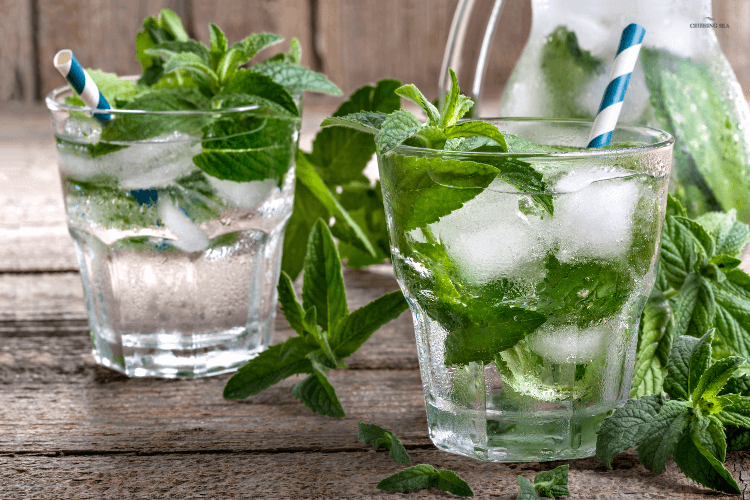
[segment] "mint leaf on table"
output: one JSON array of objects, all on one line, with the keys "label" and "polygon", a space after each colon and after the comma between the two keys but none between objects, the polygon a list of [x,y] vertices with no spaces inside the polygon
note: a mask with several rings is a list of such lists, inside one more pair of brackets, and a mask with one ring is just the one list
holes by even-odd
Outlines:
[{"label": "mint leaf on table", "polygon": [[712,356],[713,330],[698,339],[686,336],[676,339],[667,364],[667,375],[664,380],[664,389],[671,399],[665,401],[661,395],[650,395],[630,400],[604,421],[597,435],[596,453],[608,467],[616,454],[630,447],[637,447],[640,461],[648,468],[657,473],[663,472],[668,458],[673,455],[677,465],[687,477],[709,488],[728,493],[740,493],[739,488],[729,472],[723,466],[727,446],[724,425],[747,427],[750,421],[746,414],[750,408],[750,397],[724,393],[726,387],[736,388],[739,384],[731,379],[745,359],[730,356],[713,362]]},{"label": "mint leaf on table", "polygon": [[541,497],[556,498],[562,496],[569,496],[570,492],[568,488],[568,464],[564,464],[552,470],[540,472],[535,476],[533,485],[526,477],[518,475],[517,482],[519,490],[518,500],[540,500]]},{"label": "mint leaf on table", "polygon": [[224,388],[224,398],[241,399],[257,394],[291,375],[306,373],[309,377],[294,386],[292,393],[313,411],[327,416],[344,417],[344,411],[327,376],[329,370],[346,366],[340,360],[351,355],[379,328],[405,311],[408,306],[400,291],[387,294],[349,314],[347,305],[340,260],[330,230],[325,222],[319,218],[308,238],[302,301],[298,300],[290,278],[282,271],[279,286],[279,298],[282,310],[297,335],[262,352],[231,377]]},{"label": "mint leaf on table", "polygon": [[436,470],[433,466],[426,464],[420,464],[408,468],[385,478],[378,483],[376,487],[381,490],[393,492],[405,492],[418,490],[435,486],[441,490],[463,497],[471,497],[475,496],[468,484],[453,472],[446,469]]},{"label": "mint leaf on table", "polygon": [[680,184],[690,189],[689,208],[692,216],[699,209],[724,210],[736,209],[740,219],[747,219],[750,209],[750,168],[744,148],[744,141],[735,139],[738,124],[721,92],[724,84],[716,81],[707,67],[700,63],[681,57],[660,49],[646,48],[641,51],[640,58],[655,114],[662,128],[676,137],[675,171]]},{"label": "mint leaf on table", "polygon": [[358,422],[358,439],[364,443],[372,445],[375,450],[384,447],[390,450],[389,457],[393,461],[404,464],[411,461],[409,456],[398,437],[393,433],[382,427],[376,424],[362,422]]}]

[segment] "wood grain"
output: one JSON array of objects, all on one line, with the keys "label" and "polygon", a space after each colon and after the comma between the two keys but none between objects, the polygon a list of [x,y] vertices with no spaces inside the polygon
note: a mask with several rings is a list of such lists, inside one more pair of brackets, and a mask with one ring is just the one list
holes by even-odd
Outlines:
[{"label": "wood grain", "polygon": [[218,26],[225,32],[230,44],[239,41],[251,33],[270,32],[286,37],[283,43],[263,51],[259,56],[262,59],[274,54],[288,49],[288,42],[295,36],[302,46],[302,64],[315,69],[315,59],[312,55],[313,47],[310,12],[310,2],[306,0],[221,0],[211,2],[193,1],[193,25],[197,38],[204,43],[209,44],[209,22]]},{"label": "wood grain", "polygon": [[157,15],[160,9],[169,8],[178,13],[185,22],[189,34],[191,30],[189,19],[191,5],[190,0],[37,0],[38,18],[37,44],[39,48],[37,61],[40,85],[40,98],[44,97],[48,92],[65,83],[52,64],[54,54],[61,49],[71,48],[84,68],[95,68],[123,75],[140,74],[140,66],[135,57],[134,39],[145,17]]},{"label": "wood grain", "polygon": [[713,15],[717,23],[728,23],[730,28],[714,30],[724,53],[731,65],[743,90],[746,99],[750,99],[750,61],[748,49],[750,45],[750,2],[745,1],[739,2],[728,0],[713,0]]},{"label": "wood grain", "polygon": [[[374,488],[379,480],[400,470],[404,467],[389,460],[384,449],[378,452],[359,450],[334,453],[319,452],[264,454],[258,453],[224,454],[214,453],[143,456],[132,454],[104,456],[0,457],[0,490],[18,497],[95,499],[106,498],[178,498],[364,499],[375,498],[442,499],[455,498],[434,488],[404,495],[384,492]],[[679,499],[684,500],[717,499],[737,499],[738,496],[715,494],[690,482],[670,462],[665,473],[660,476],[644,469],[638,462],[635,452],[627,452],[616,458],[613,470],[608,470],[595,458],[570,462],[569,485],[572,499],[616,500],[629,499]],[[413,464],[428,463],[453,470],[466,480],[479,499],[515,500],[518,493],[516,479],[519,474],[531,479],[542,470],[550,470],[560,463],[534,464],[502,464],[484,463],[431,449],[409,449]],[[750,465],[750,454],[730,452],[728,460],[737,467],[732,473],[744,489],[748,480],[741,477]],[[356,441],[356,429],[351,426],[344,432],[352,441]]]},{"label": "wood grain", "polygon": [[0,0],[0,10],[3,14],[0,20],[0,69],[0,102],[12,100],[31,103],[37,96],[35,79],[37,68],[34,57],[33,44],[33,22],[31,4],[30,0]]}]

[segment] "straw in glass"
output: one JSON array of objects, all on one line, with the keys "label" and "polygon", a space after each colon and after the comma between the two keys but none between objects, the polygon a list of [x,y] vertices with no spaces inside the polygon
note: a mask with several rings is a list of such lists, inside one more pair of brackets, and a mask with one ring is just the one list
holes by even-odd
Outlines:
[{"label": "straw in glass", "polygon": [[621,110],[623,101],[629,81],[639,54],[646,29],[637,24],[630,24],[623,31],[618,49],[609,78],[609,82],[604,94],[589,137],[588,148],[604,146],[609,145]]},{"label": "straw in glass", "polygon": [[[111,109],[111,107],[90,76],[80,64],[75,57],[71,50],[65,49],[59,51],[55,56],[53,61],[54,65],[63,77],[66,78],[73,88],[79,95],[86,106],[103,110]],[[103,124],[110,120],[111,114],[95,113],[93,116]]]}]

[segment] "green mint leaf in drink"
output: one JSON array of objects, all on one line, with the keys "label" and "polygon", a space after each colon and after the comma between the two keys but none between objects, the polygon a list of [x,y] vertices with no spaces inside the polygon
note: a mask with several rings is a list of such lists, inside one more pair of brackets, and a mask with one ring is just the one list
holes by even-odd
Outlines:
[{"label": "green mint leaf in drink", "polygon": [[241,54],[241,57],[238,61],[238,66],[247,63],[261,51],[269,47],[281,42],[285,39],[278,35],[270,33],[255,33],[248,36],[242,40],[233,44],[229,47],[228,51],[235,50]]},{"label": "green mint leaf in drink", "polygon": [[380,112],[359,112],[353,113],[346,116],[332,116],[325,119],[321,124],[322,127],[328,127],[341,126],[346,127],[363,132],[375,135],[379,132],[388,114]]},{"label": "green mint leaf in drink", "polygon": [[460,90],[455,72],[449,67],[449,72],[451,80],[451,86],[448,93],[444,107],[440,112],[439,122],[437,123],[438,128],[445,129],[456,124],[457,121],[464,116],[473,105],[473,101],[466,96],[460,94]]},{"label": "green mint leaf in drink", "polygon": [[562,496],[570,496],[570,492],[568,488],[568,473],[569,467],[567,463],[549,471],[544,471],[537,474],[534,479],[534,487],[542,497],[555,498]]},{"label": "green mint leaf in drink", "polygon": [[292,394],[304,404],[313,411],[319,414],[336,418],[341,418],[345,416],[344,411],[333,387],[328,380],[326,374],[328,370],[318,363],[313,360],[312,365],[314,373],[301,382],[293,386],[292,390]]},{"label": "green mint leaf in drink", "polygon": [[418,490],[436,486],[441,490],[463,497],[474,497],[473,492],[467,483],[453,472],[447,469],[437,470],[432,466],[427,464],[420,464],[403,470],[380,481],[376,487],[381,490],[395,492],[406,492]]},{"label": "green mint leaf in drink", "polygon": [[159,81],[164,74],[163,68],[164,60],[159,57],[152,57],[145,51],[159,44],[170,41],[188,41],[189,37],[186,32],[179,17],[172,11],[168,9],[162,9],[157,17],[145,17],[142,27],[142,31],[138,32],[135,38],[135,43],[137,52],[136,59],[140,62],[143,73],[139,81],[139,84],[152,85]]},{"label": "green mint leaf in drink", "polygon": [[705,65],[660,49],[646,48],[641,51],[640,59],[651,101],[661,128],[673,134],[676,140],[675,155],[673,169],[677,174],[677,180],[684,194],[683,199],[691,216],[707,211],[728,211],[735,208],[740,219],[747,219],[750,208],[750,168],[742,142],[735,139],[737,124],[724,98],[719,91],[720,86]]},{"label": "green mint leaf in drink", "polygon": [[396,89],[396,94],[413,102],[420,106],[426,114],[428,119],[427,124],[429,126],[438,126],[440,119],[440,115],[438,109],[433,104],[428,101],[417,87],[412,84],[404,85]]},{"label": "green mint leaf in drink", "polygon": [[228,80],[221,90],[222,93],[229,94],[235,93],[244,94],[259,95],[280,105],[294,115],[299,116],[299,111],[290,92],[284,87],[274,81],[269,77],[249,70],[241,69],[234,73]]},{"label": "green mint leaf in drink", "polygon": [[398,437],[393,433],[382,427],[376,424],[362,422],[358,422],[358,439],[364,443],[372,445],[375,450],[384,447],[390,450],[389,454],[389,458],[394,461],[403,464],[410,463],[410,458]]},{"label": "green mint leaf in drink", "polygon": [[391,150],[420,131],[422,125],[416,117],[410,112],[406,110],[398,110],[388,115],[382,124],[376,139],[377,147],[379,151],[384,153]]},{"label": "green mint leaf in drink", "polygon": [[486,122],[478,121],[469,121],[458,123],[448,127],[444,131],[446,139],[462,138],[481,137],[493,140],[504,152],[508,150],[504,134],[496,127]]},{"label": "green mint leaf in drink", "polygon": [[159,43],[144,51],[147,55],[160,58],[168,62],[174,56],[182,54],[192,54],[198,58],[205,66],[211,68],[211,59],[209,49],[200,43],[194,40],[179,41],[175,40]]},{"label": "green mint leaf in drink", "polygon": [[548,103],[551,108],[548,116],[563,116],[571,118],[591,118],[582,103],[576,102],[576,94],[598,75],[603,67],[602,61],[594,56],[589,52],[580,48],[576,34],[563,26],[559,26],[548,36],[541,50],[541,67],[544,83],[551,97]]}]

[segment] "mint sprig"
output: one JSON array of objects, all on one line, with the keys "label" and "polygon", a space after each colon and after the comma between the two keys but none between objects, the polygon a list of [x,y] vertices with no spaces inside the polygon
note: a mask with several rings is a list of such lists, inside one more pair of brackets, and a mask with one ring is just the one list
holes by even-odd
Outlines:
[{"label": "mint sprig", "polygon": [[664,472],[669,456],[674,456],[675,462],[685,475],[701,485],[727,493],[741,493],[738,485],[723,465],[727,448],[725,425],[747,428],[750,423],[750,397],[737,394],[725,394],[723,390],[746,359],[732,355],[714,362],[712,355],[712,344],[715,340],[713,329],[699,339],[689,336],[682,336],[675,340],[666,367],[667,374],[664,380],[664,389],[670,399],[666,399],[661,395],[650,395],[630,400],[605,420],[597,435],[596,453],[609,468],[615,455],[631,447],[637,447],[640,461],[648,468],[657,473]]},{"label": "mint sprig", "polygon": [[738,267],[742,251],[750,239],[750,227],[736,220],[735,212],[705,214],[695,219],[688,218],[680,202],[670,196],[667,203],[667,213],[661,236],[661,254],[655,289],[647,303],[641,319],[635,369],[631,397],[660,393],[666,372],[666,359],[674,341],[684,335],[699,336],[710,328],[716,329],[712,353],[715,359],[735,355],[750,359],[750,276]]},{"label": "mint sprig", "polygon": [[327,377],[329,370],[346,367],[342,360],[350,356],[380,327],[398,316],[408,308],[401,291],[389,293],[350,313],[347,306],[340,260],[329,228],[323,220],[317,220],[308,239],[303,285],[302,302],[298,299],[289,276],[282,272],[278,288],[282,311],[292,328],[298,335],[271,347],[242,367],[227,383],[224,389],[224,397],[228,399],[241,399],[257,394],[291,375],[307,373],[307,378],[293,387],[292,393],[314,412],[333,417],[343,417],[345,413],[333,387]]},{"label": "mint sprig", "polygon": [[436,470],[432,465],[426,464],[420,464],[405,469],[380,481],[376,487],[381,490],[393,492],[408,492],[428,488],[434,486],[441,490],[463,497],[473,497],[474,494],[469,485],[455,473],[447,469]]},{"label": "mint sprig", "polygon": [[395,434],[380,426],[372,423],[358,422],[358,439],[364,443],[372,445],[375,450],[384,447],[390,450],[389,454],[389,458],[394,461],[402,464],[409,463],[411,460],[399,438]]},{"label": "mint sprig", "polygon": [[540,472],[535,476],[533,485],[528,479],[523,476],[519,475],[517,479],[517,484],[519,487],[519,494],[516,500],[541,500],[541,497],[555,498],[563,496],[570,496],[570,492],[568,488],[568,464],[564,464],[552,470]]}]

